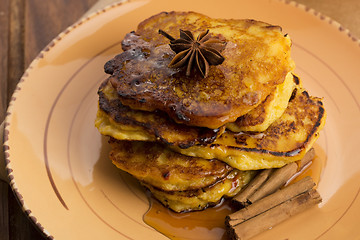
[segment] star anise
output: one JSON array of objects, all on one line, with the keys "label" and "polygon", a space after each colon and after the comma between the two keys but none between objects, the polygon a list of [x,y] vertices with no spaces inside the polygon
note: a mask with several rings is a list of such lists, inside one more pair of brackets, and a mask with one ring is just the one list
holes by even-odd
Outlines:
[{"label": "star anise", "polygon": [[209,70],[209,65],[219,65],[224,61],[224,57],[220,53],[225,47],[226,43],[216,38],[212,38],[208,30],[203,32],[198,35],[196,41],[193,35],[190,31],[180,29],[180,38],[176,39],[164,31],[159,29],[159,33],[166,37],[170,40],[170,47],[176,54],[170,63],[168,67],[176,68],[184,66],[187,64],[186,71],[186,76],[190,76],[191,70],[195,62],[197,68],[200,72],[203,77],[207,77]]}]

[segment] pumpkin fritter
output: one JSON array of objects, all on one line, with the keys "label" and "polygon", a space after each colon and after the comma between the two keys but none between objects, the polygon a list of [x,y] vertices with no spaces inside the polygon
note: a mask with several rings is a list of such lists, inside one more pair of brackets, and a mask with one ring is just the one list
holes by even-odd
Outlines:
[{"label": "pumpkin fritter", "polygon": [[311,97],[305,89],[295,88],[287,108],[280,118],[275,121],[272,125],[263,132],[259,133],[242,132],[238,133],[227,131],[220,136],[214,143],[207,146],[195,146],[185,149],[181,149],[176,147],[172,147],[174,150],[186,155],[199,157],[207,159],[219,159],[240,170],[249,170],[269,168],[277,168],[294,161],[300,160],[311,147],[319,136],[319,133],[325,124],[326,114],[322,101],[316,97]]},{"label": "pumpkin fritter", "polygon": [[120,140],[160,141],[164,143],[185,148],[195,145],[206,145],[211,143],[224,132],[225,126],[217,129],[211,129],[200,127],[194,127],[176,123],[167,116],[166,113],[160,112],[150,112],[138,110],[134,110],[122,104],[118,98],[116,92],[108,81],[104,81],[98,91],[99,97],[99,108],[95,124],[96,126],[103,135],[108,135]]},{"label": "pumpkin fritter", "polygon": [[[253,20],[213,19],[201,14],[190,12],[163,12],[147,19],[140,23],[137,30],[126,35],[122,43],[124,52],[116,56],[105,65],[105,71],[111,75],[109,78],[112,85],[116,90],[122,104],[138,110],[152,111],[159,110],[165,112],[176,122],[188,125],[216,129],[229,122],[234,122],[238,117],[247,113],[259,105],[277,86],[283,82],[287,74],[293,70],[294,65],[290,55],[291,40],[287,34],[283,34],[280,27]],[[186,77],[179,68],[169,68],[168,66],[175,53],[170,49],[167,39],[158,33],[158,29],[162,29],[174,37],[179,35],[179,25],[182,29],[191,31],[195,36],[205,29],[209,30],[211,35],[225,41],[226,45],[222,53],[225,60],[221,65],[210,66],[208,76],[204,78],[194,70],[190,77]]]},{"label": "pumpkin fritter", "polygon": [[[104,81],[99,90],[99,110],[97,115],[96,124],[102,134],[111,136],[117,139],[122,140],[159,141],[164,143],[184,148],[196,145],[207,145],[212,143],[225,131],[225,126],[217,129],[211,129],[199,127],[194,127],[176,123],[165,114],[159,111],[155,112],[150,112],[138,110],[134,110],[122,104],[118,98],[116,92],[108,81]],[[254,131],[259,132],[264,130],[282,114],[285,110],[295,85],[301,86],[299,78],[289,72],[285,82],[277,86],[275,91],[268,96],[265,101],[247,114],[239,118],[233,123],[228,123],[226,127],[232,131],[236,132],[245,131]]]},{"label": "pumpkin fritter", "polygon": [[216,183],[210,186],[204,188],[186,191],[163,191],[156,188],[152,186],[147,184],[142,183],[146,187],[151,191],[155,198],[159,200],[163,205],[171,209],[176,212],[182,212],[198,210],[202,210],[208,207],[216,205],[220,202],[223,197],[227,198],[235,196],[255,175],[257,171],[246,171],[232,170],[227,176],[220,180]]},{"label": "pumpkin fritter", "polygon": [[119,141],[111,138],[110,143],[113,149],[110,153],[110,158],[117,167],[129,173],[141,181],[164,191],[179,191],[192,190],[207,187],[214,184],[228,175],[233,170],[230,166],[223,162],[218,160],[208,160],[200,158],[186,156],[171,150],[159,143],[146,142],[142,141]]}]

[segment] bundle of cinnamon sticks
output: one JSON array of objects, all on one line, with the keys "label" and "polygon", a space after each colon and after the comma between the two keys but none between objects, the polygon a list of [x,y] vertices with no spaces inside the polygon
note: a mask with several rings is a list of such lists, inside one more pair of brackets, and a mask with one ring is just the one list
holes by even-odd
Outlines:
[{"label": "bundle of cinnamon sticks", "polygon": [[281,168],[273,170],[273,169],[262,170],[238,195],[233,198],[233,203],[242,209],[229,215],[225,219],[228,235],[232,239],[239,239],[243,240],[248,239],[270,228],[296,214],[320,203],[322,199],[319,194],[314,188],[315,184],[309,176],[304,178],[297,182],[285,187],[284,186],[299,170],[308,164],[314,157],[315,153],[312,148],[304,157],[301,161],[297,162],[291,163]]}]

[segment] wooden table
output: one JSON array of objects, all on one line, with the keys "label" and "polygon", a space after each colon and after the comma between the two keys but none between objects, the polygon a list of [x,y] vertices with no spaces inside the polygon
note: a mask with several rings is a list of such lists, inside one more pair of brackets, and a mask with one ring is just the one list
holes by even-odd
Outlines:
[{"label": "wooden table", "polygon": [[[58,34],[85,14],[115,0],[71,0],[0,0],[0,86],[0,122],[3,121],[7,106],[12,93],[18,81],[26,68],[39,52],[43,48]],[[5,181],[0,180],[0,240],[40,240],[45,239],[30,222],[22,211],[9,186]],[[297,1],[317,10],[339,22],[346,28],[350,29],[351,33],[355,36],[360,37],[360,0],[346,0],[342,1],[334,0],[299,0]]]}]

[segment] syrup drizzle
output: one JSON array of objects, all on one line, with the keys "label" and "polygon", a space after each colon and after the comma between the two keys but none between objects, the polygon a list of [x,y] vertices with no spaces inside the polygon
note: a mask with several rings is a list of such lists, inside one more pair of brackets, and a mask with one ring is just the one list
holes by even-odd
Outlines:
[{"label": "syrup drizzle", "polygon": [[213,240],[226,239],[225,226],[225,217],[234,211],[230,206],[229,201],[224,201],[218,205],[201,211],[182,213],[176,213],[168,209],[156,200],[150,197],[150,207],[148,211],[144,216],[144,222],[169,238],[175,240],[181,240],[185,239],[190,240]]},{"label": "syrup drizzle", "polygon": [[[156,200],[149,196],[150,205],[149,210],[144,214],[143,218],[144,222],[158,231],[167,237],[173,240],[226,240],[227,238],[225,226],[225,217],[237,209],[232,208],[229,200],[223,201],[215,207],[200,211],[184,213],[176,213],[168,209]],[[315,156],[314,159],[305,166],[292,178],[288,181],[287,185],[298,181],[307,176],[311,176],[316,184],[319,182],[322,170],[324,167],[326,158]]]}]

